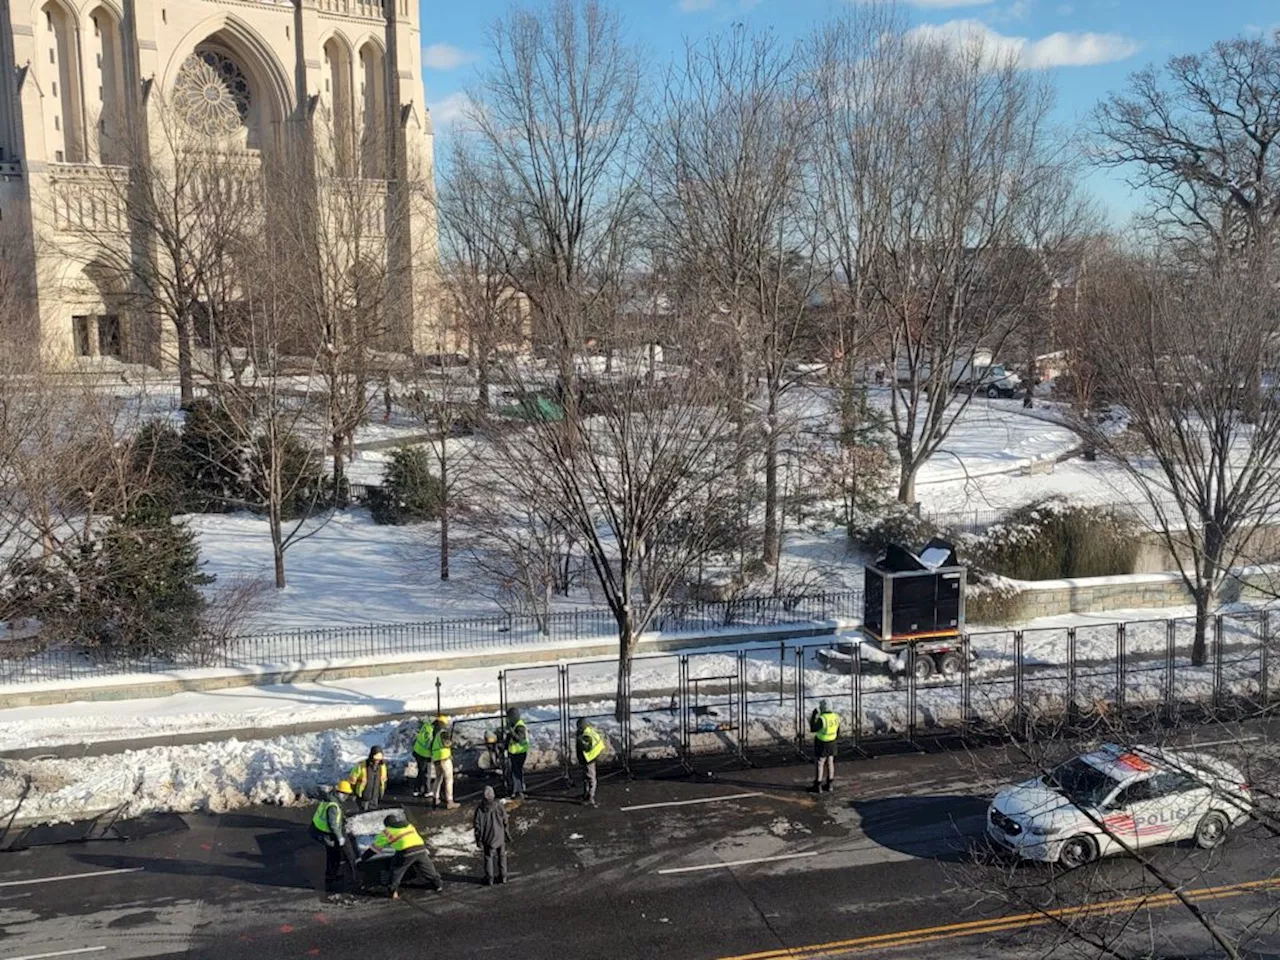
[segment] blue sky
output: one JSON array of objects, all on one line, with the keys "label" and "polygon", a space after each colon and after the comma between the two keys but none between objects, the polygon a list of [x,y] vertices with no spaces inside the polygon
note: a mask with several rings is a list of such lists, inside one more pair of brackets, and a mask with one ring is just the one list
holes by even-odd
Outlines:
[{"label": "blue sky", "polygon": [[[1202,50],[1215,40],[1247,32],[1280,29],[1280,3],[1275,0],[912,0],[900,3],[915,24],[928,30],[987,32],[990,40],[1017,50],[1028,67],[1050,71],[1058,93],[1058,122],[1067,127],[1078,126],[1100,97],[1121,87],[1132,70],[1175,54]],[[772,29],[785,38],[800,37],[816,23],[856,0],[613,0],[632,36],[644,46],[656,68],[685,44],[739,21]],[[510,0],[421,0],[426,96],[436,121],[438,137],[445,138],[465,89],[484,60],[486,29],[510,8]],[[1135,199],[1114,174],[1094,172],[1087,184],[1117,221],[1134,208]],[[539,0],[525,0],[522,5],[537,7]]]}]

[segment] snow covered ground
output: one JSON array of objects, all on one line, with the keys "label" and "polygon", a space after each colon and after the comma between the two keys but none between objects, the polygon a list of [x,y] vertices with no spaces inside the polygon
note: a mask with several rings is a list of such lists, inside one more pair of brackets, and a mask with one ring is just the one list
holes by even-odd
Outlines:
[{"label": "snow covered ground", "polygon": [[[23,818],[68,819],[129,801],[131,812],[221,810],[256,802],[303,803],[320,783],[332,782],[376,742],[386,751],[394,774],[407,771],[416,720],[376,720],[381,714],[434,714],[436,674],[419,674],[178,695],[158,700],[15,709],[0,713],[0,750],[197,732],[328,722],[332,729],[244,742],[233,740],[145,749],[90,759],[0,761],[0,814],[15,805],[29,776],[33,791],[23,808]],[[692,751],[724,750],[740,735],[748,747],[791,742],[798,708],[803,717],[825,697],[849,726],[853,722],[854,686],[851,675],[823,670],[813,655],[817,644],[806,647],[798,676],[793,647],[782,658],[776,645],[745,648],[746,728],[741,734],[721,728],[739,714],[721,677],[738,675],[738,654],[719,650],[696,653],[689,658],[689,678],[701,679],[697,710],[690,713]],[[1023,639],[1024,707],[1060,710],[1066,693],[1067,626],[1076,628],[1076,701],[1085,707],[1117,700],[1116,625],[1092,614],[1028,623]],[[1180,609],[1134,612],[1145,619],[1126,624],[1124,694],[1128,705],[1157,705],[1171,686],[1178,700],[1205,700],[1211,695],[1214,665],[1190,666],[1191,621],[1175,623],[1174,677],[1167,675],[1167,621],[1158,617],[1186,614]],[[635,698],[629,738],[636,757],[674,756],[679,746],[680,716],[675,704],[680,658],[675,654],[637,659],[631,681]],[[455,724],[461,766],[484,765],[483,736],[497,728],[498,671],[481,669],[439,673],[443,709],[459,716]],[[1013,661],[1017,652],[1012,631],[974,635],[969,714],[997,724],[1007,722],[1014,709]],[[555,766],[561,754],[557,666],[548,665],[508,671],[508,699],[527,705],[535,766]],[[616,664],[609,658],[573,662],[569,668],[570,715],[592,717],[617,750],[624,738],[612,716]],[[864,735],[903,734],[912,723],[907,687],[887,674],[865,673],[858,686],[859,728]],[[1256,696],[1261,681],[1257,622],[1242,614],[1225,618],[1222,676],[1228,692]],[[964,717],[963,690],[958,682],[930,682],[917,687],[914,723],[920,729],[958,724]],[[365,718],[372,726],[350,727]]]}]

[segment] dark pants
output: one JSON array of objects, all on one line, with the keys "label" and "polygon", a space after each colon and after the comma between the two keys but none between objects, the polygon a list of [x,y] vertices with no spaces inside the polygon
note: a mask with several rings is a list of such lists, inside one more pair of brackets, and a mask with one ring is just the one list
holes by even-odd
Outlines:
[{"label": "dark pants", "polygon": [[419,849],[397,854],[391,869],[390,888],[392,892],[397,891],[403,882],[414,882],[427,883],[437,889],[442,887],[442,879],[425,849]]},{"label": "dark pants", "polygon": [[350,875],[353,882],[358,882],[359,874],[354,851],[346,839],[336,840],[332,834],[321,832],[313,825],[308,829],[312,838],[324,844],[326,852],[325,881],[334,881],[340,879],[342,863],[345,861],[350,869]]},{"label": "dark pants", "polygon": [[502,844],[497,846],[487,845],[483,846],[484,868],[484,877],[487,882],[496,879],[500,881],[505,880],[508,868],[506,846]]},{"label": "dark pants", "polygon": [[414,756],[417,768],[417,773],[415,781],[414,789],[418,792],[425,794],[428,788],[428,784],[431,767],[431,762],[429,758],[419,754],[414,750]]},{"label": "dark pants", "polygon": [[524,768],[527,757],[526,753],[508,754],[510,766],[511,784],[511,795],[524,795],[526,791],[524,777]]}]

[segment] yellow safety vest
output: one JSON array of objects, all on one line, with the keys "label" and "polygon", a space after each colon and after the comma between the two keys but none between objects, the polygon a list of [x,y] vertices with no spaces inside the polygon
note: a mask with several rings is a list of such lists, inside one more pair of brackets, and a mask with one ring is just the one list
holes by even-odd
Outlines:
[{"label": "yellow safety vest", "polygon": [[430,755],[432,762],[438,762],[451,758],[451,748],[444,743],[443,736],[445,731],[441,730],[434,734],[431,742]]},{"label": "yellow safety vest", "polygon": [[[512,755],[526,754],[529,750],[529,745],[527,741],[527,729],[525,742],[517,741],[513,736],[509,739],[508,748],[508,753]],[[522,719],[516,721],[512,728],[512,734],[517,730],[525,730],[525,721]]]},{"label": "yellow safety vest", "polygon": [[413,747],[413,752],[420,756],[426,756],[430,755],[432,734],[434,728],[432,722],[428,721],[423,723],[418,730]]},{"label": "yellow safety vest", "polygon": [[313,815],[312,825],[320,832],[328,834],[332,833],[328,821],[328,813],[331,808],[337,808],[339,813],[339,821],[341,824],[341,805],[332,801],[322,801],[317,807]]},{"label": "yellow safety vest", "polygon": [[411,825],[401,828],[386,828],[373,840],[373,847],[380,849],[385,849],[389,848],[393,851],[398,852],[426,846],[415,826]]},{"label": "yellow safety vest", "polygon": [[588,726],[583,732],[582,737],[586,740],[586,744],[583,754],[586,762],[590,763],[597,759],[603,751],[605,747],[605,742],[602,736],[592,727]]},{"label": "yellow safety vest", "polygon": [[840,721],[839,715],[832,712],[820,714],[819,719],[822,724],[822,728],[815,733],[815,739],[821,742],[829,742],[833,741],[837,738]]},{"label": "yellow safety vest", "polygon": [[[367,779],[367,762],[363,761],[353,766],[347,778],[352,785],[353,793],[358,797],[363,795]],[[387,784],[387,766],[384,761],[379,767],[380,787],[385,791]]]}]

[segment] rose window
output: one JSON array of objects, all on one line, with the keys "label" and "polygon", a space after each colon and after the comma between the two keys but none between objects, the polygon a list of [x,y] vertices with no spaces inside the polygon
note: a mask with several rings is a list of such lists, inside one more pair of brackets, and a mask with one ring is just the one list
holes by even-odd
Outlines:
[{"label": "rose window", "polygon": [[175,105],[181,116],[196,130],[211,137],[225,136],[238,133],[246,124],[251,104],[251,92],[248,80],[235,62],[218,51],[199,51],[187,59],[180,68],[175,86]]}]

